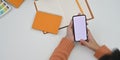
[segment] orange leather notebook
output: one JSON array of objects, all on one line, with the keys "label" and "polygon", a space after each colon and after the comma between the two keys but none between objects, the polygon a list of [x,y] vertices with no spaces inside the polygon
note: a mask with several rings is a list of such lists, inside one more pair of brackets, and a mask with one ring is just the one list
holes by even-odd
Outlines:
[{"label": "orange leather notebook", "polygon": [[23,2],[25,0],[6,0],[7,2],[11,4],[15,7],[17,8],[20,7],[20,6]]},{"label": "orange leather notebook", "polygon": [[37,10],[36,15],[34,19],[34,21],[32,27],[32,28],[46,32],[53,33],[53,34],[57,34],[61,23],[62,17],[62,16],[57,15],[44,12],[38,11]]}]

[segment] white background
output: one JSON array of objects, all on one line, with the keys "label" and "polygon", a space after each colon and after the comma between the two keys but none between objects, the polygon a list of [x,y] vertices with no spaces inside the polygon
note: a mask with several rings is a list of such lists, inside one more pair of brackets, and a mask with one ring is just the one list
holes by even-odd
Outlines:
[{"label": "white background", "polygon": [[[0,60],[49,60],[49,58],[55,48],[59,43],[66,33],[66,29],[60,30],[58,34],[58,35],[47,34],[45,35],[40,31],[39,31],[32,29],[32,25],[35,14],[35,10],[34,8],[33,1],[31,0],[26,0],[21,6],[21,7],[17,9],[13,8],[8,14],[1,18],[0,19]],[[96,40],[100,45],[104,45],[104,44],[110,48],[111,49],[116,48],[120,48],[120,6],[120,0],[89,0],[90,5],[94,13],[95,17],[95,19],[91,21],[88,22],[88,26]],[[69,58],[69,60],[95,60],[97,59],[93,56],[94,52],[85,47],[82,46],[77,43],[71,54]]]}]

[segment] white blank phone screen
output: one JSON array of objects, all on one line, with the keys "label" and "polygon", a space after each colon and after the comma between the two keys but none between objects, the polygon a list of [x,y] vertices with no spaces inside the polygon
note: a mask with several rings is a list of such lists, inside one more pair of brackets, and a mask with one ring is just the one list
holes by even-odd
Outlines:
[{"label": "white blank phone screen", "polygon": [[87,36],[86,27],[86,17],[84,16],[75,16],[77,17],[73,17],[74,23],[74,31],[75,39],[76,41],[80,41],[81,39],[86,40],[87,40]]}]

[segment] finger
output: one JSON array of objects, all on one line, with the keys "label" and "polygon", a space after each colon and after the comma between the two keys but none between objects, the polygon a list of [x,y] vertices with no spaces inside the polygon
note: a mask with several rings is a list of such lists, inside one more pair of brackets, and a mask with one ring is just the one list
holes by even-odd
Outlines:
[{"label": "finger", "polygon": [[82,44],[84,43],[80,42],[81,45],[84,45]]},{"label": "finger", "polygon": [[78,13],[78,15],[81,15],[81,13]]},{"label": "finger", "polygon": [[86,21],[87,26],[88,24],[88,22]]},{"label": "finger", "polygon": [[88,32],[88,37],[90,35],[91,36],[92,35],[89,29]]},{"label": "finger", "polygon": [[94,39],[90,30],[88,30],[88,41],[93,40]]},{"label": "finger", "polygon": [[87,28],[88,34],[89,37],[91,34],[90,30]]},{"label": "finger", "polygon": [[88,46],[88,42],[84,40],[80,40],[81,44],[85,46]]},{"label": "finger", "polygon": [[87,26],[87,31],[90,31],[88,27]]},{"label": "finger", "polygon": [[73,25],[72,21],[72,19],[68,27],[71,28],[72,28],[72,23]]}]

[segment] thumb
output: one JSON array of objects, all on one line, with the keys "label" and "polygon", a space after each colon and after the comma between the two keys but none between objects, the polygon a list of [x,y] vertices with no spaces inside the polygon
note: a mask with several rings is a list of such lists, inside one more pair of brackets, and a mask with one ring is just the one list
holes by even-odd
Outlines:
[{"label": "thumb", "polygon": [[88,42],[84,40],[80,40],[80,43],[85,46],[88,46]]}]

